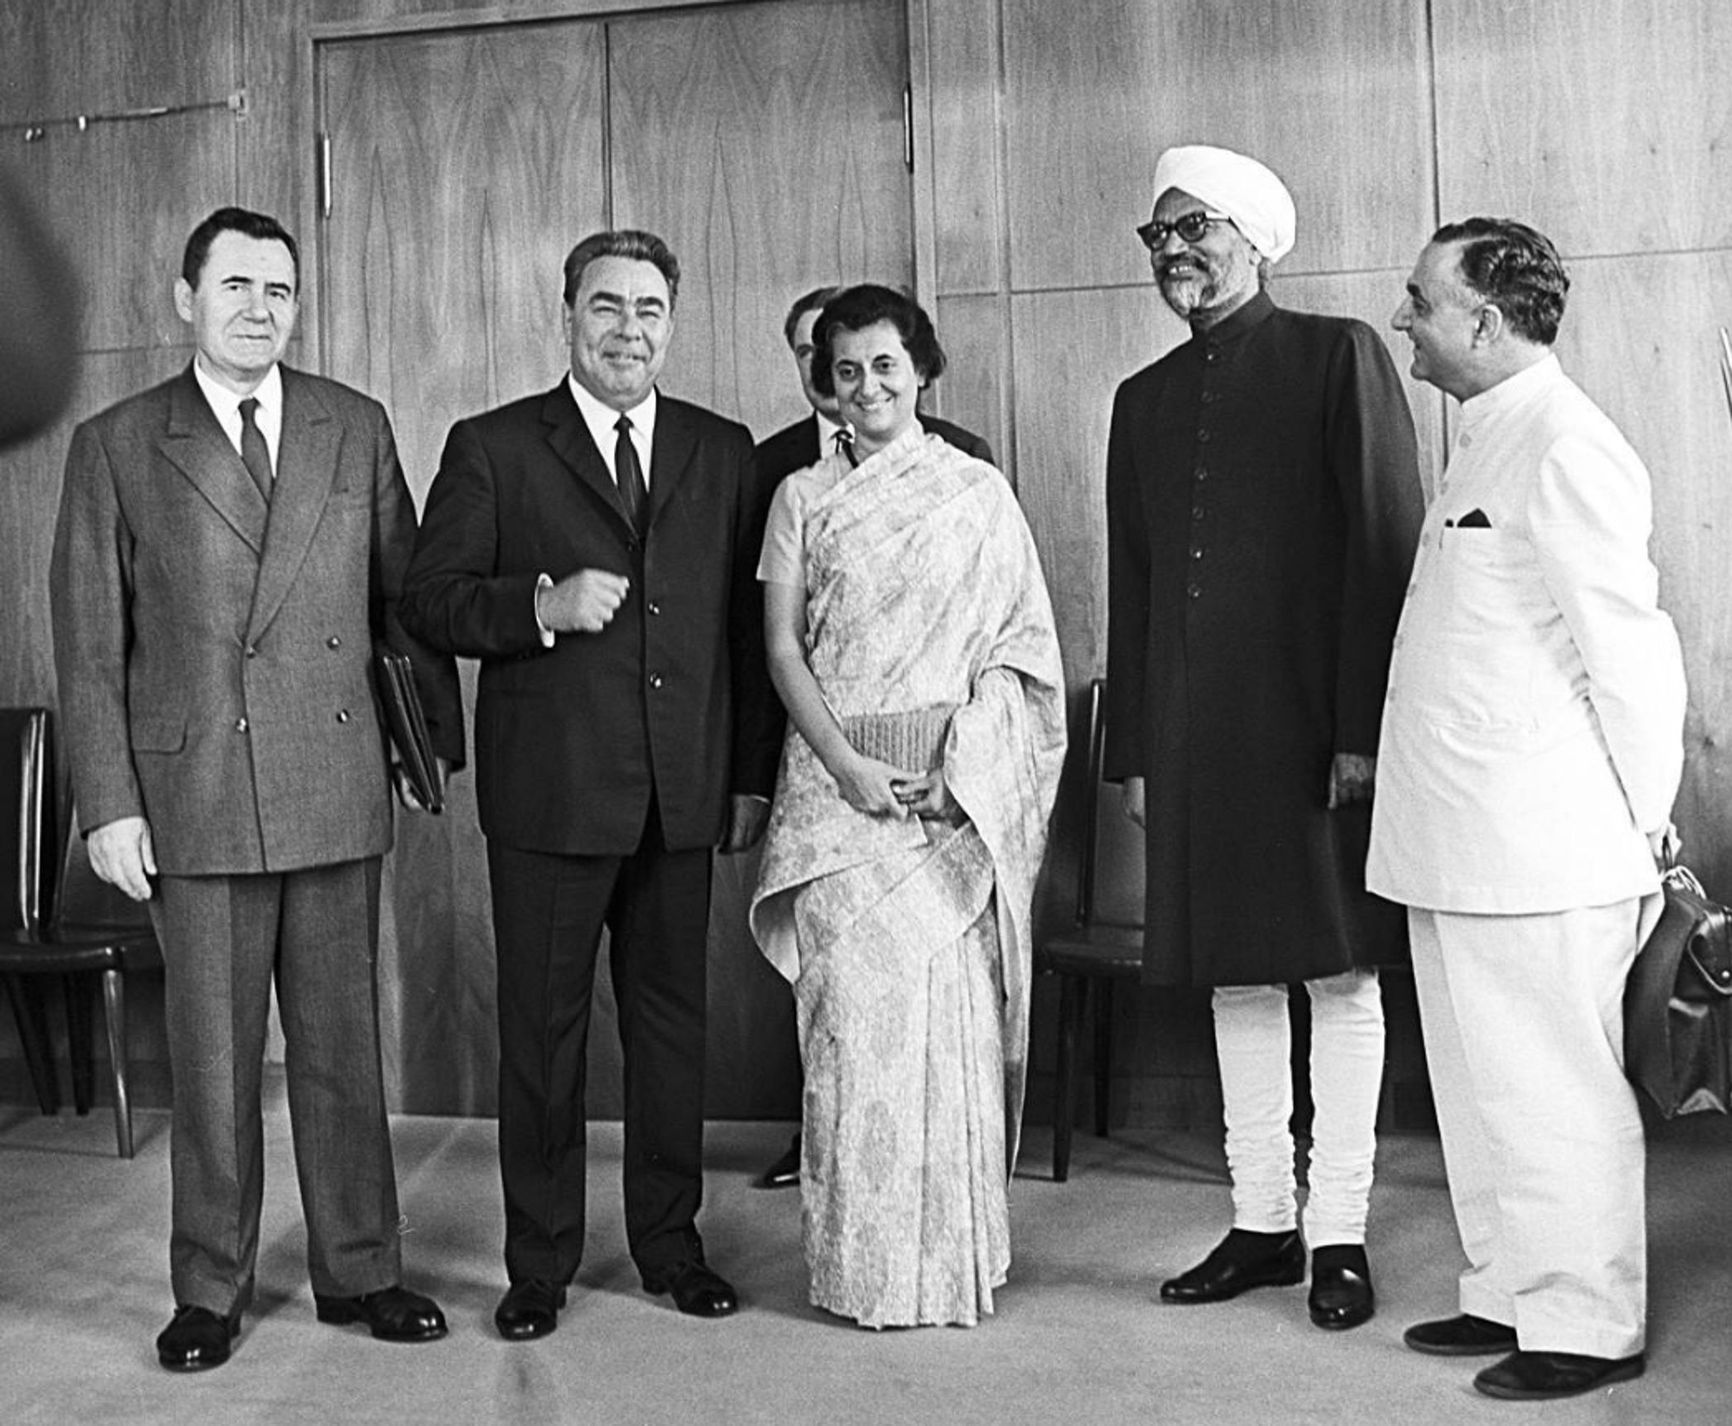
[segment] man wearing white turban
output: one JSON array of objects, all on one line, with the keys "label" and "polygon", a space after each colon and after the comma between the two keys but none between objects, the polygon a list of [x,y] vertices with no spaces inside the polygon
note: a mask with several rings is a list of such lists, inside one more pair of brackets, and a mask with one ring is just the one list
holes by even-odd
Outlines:
[{"label": "man wearing white turban", "polygon": [[[1192,326],[1192,338],[1119,386],[1108,450],[1109,603],[1107,776],[1122,781],[1127,813],[1147,830],[1145,982],[1210,988],[1232,1185],[1233,1229],[1196,1267],[1162,1284],[1162,1300],[1189,1304],[1226,1300],[1249,1288],[1302,1282],[1311,1243],[1310,1319],[1322,1328],[1349,1329],[1371,1318],[1375,1299],[1364,1246],[1385,1038],[1376,966],[1406,959],[1402,913],[1363,888],[1370,799],[1390,651],[1423,511],[1413,424],[1388,350],[1365,322],[1280,310],[1264,290],[1268,269],[1294,246],[1295,204],[1279,177],[1254,159],[1212,146],[1170,148],[1157,162],[1152,220],[1137,229],[1166,303]],[[1311,1005],[1312,1140],[1303,1239],[1296,1205],[1288,987],[1303,982]]]}]

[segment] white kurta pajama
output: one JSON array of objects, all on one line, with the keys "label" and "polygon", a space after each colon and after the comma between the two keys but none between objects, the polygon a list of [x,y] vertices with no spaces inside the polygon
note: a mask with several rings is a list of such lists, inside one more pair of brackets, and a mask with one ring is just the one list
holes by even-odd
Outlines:
[{"label": "white kurta pajama", "polygon": [[1647,471],[1620,433],[1549,357],[1462,404],[1457,444],[1427,518],[1393,657],[1382,732],[1367,881],[1370,890],[1409,906],[1415,974],[1453,1202],[1469,1265],[1460,1282],[1461,1310],[1515,1327],[1520,1347],[1619,1358],[1642,1350],[1645,1330],[1644,1156],[1640,1119],[1622,1068],[1621,989],[1637,946],[1639,901],[1658,887],[1647,835],[1666,824],[1681,772],[1684,683],[1676,632],[1656,603],[1657,575],[1647,553],[1652,503]]}]

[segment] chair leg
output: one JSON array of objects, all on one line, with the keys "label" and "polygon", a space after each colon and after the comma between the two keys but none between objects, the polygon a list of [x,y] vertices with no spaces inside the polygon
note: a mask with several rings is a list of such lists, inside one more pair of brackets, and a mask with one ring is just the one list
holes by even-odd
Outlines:
[{"label": "chair leg", "polygon": [[103,986],[107,1035],[113,1078],[115,1123],[119,1156],[124,1159],[134,1158],[134,1152],[127,1073],[127,1040],[125,1014],[125,995],[123,973],[116,969],[103,971]]},{"label": "chair leg", "polygon": [[1111,1049],[1114,988],[1111,980],[1101,980],[1096,987],[1094,1017],[1095,1135],[1102,1138],[1107,1137],[1109,1125],[1108,1105],[1112,1063]]},{"label": "chair leg", "polygon": [[61,978],[68,1022],[68,1055],[74,1110],[79,1115],[87,1115],[94,1101],[94,988],[87,973],[68,973]]},{"label": "chair leg", "polygon": [[57,1080],[42,989],[35,976],[6,975],[5,981],[33,1089],[42,1114],[52,1116],[59,1108]]},{"label": "chair leg", "polygon": [[1083,997],[1086,993],[1086,982],[1074,975],[1060,974],[1059,1040],[1053,1103],[1053,1176],[1055,1183],[1067,1181],[1072,1142],[1072,1125],[1074,1106],[1074,1078],[1077,1036],[1083,1009]]}]

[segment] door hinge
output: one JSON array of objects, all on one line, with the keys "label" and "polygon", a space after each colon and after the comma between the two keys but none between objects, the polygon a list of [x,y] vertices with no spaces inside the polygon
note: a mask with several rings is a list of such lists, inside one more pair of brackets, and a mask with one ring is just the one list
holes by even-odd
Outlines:
[{"label": "door hinge", "polygon": [[912,174],[914,170],[913,104],[911,83],[905,83],[903,95],[904,160],[907,171]]}]

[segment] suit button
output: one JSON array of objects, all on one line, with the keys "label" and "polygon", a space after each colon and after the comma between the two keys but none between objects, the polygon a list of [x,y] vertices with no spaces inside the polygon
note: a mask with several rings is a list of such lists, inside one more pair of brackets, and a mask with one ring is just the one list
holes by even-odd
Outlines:
[{"label": "suit button", "polygon": [[1200,585],[1192,582],[1187,589],[1187,593],[1190,598],[1194,600],[1200,597],[1202,591]]},{"label": "suit button", "polygon": [[1201,443],[1207,443],[1210,439],[1210,433],[1208,429],[1204,428],[1199,430],[1197,434],[1197,440]]},{"label": "suit button", "polygon": [[340,724],[345,724],[350,721],[351,716],[348,710],[342,709],[336,715],[336,721]]},{"label": "suit button", "polygon": [[237,733],[244,734],[248,732],[249,725],[246,717],[242,716],[235,721],[234,728]]},{"label": "suit button", "polygon": [[248,645],[245,650],[245,657],[248,659],[256,658],[258,652],[255,646]]},{"label": "suit button", "polygon": [[659,616],[661,612],[659,603],[652,601],[646,605],[648,614],[652,616]]},{"label": "suit button", "polygon": [[658,673],[652,673],[648,679],[649,686],[653,689],[661,689],[664,681],[662,676]]},{"label": "suit button", "polygon": [[333,635],[326,640],[328,648],[335,650],[341,646],[341,640],[339,636]]}]

